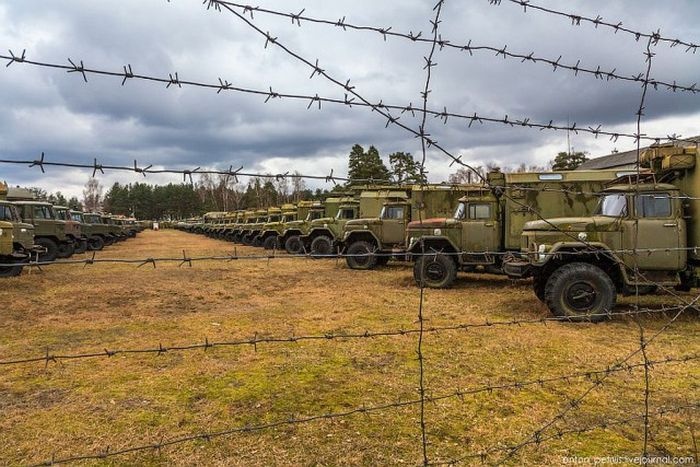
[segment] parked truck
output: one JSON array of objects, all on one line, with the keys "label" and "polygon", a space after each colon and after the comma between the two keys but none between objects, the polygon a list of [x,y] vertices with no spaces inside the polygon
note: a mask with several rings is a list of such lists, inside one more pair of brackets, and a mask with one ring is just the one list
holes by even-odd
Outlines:
[{"label": "parked truck", "polygon": [[299,254],[305,251],[304,245],[301,239],[302,235],[306,234],[311,221],[324,217],[326,211],[323,202],[319,201],[300,201],[297,205],[297,220],[285,223],[282,233],[279,238],[279,242],[289,254]]},{"label": "parked truck", "polygon": [[258,238],[255,240],[258,244],[262,245],[264,249],[268,250],[280,248],[279,239],[283,232],[285,224],[297,220],[297,209],[296,204],[285,204],[280,207],[280,217],[275,220],[272,217],[269,222],[265,224],[262,228]]},{"label": "parked truck", "polygon": [[593,212],[598,200],[595,194],[601,190],[605,184],[618,176],[619,171],[604,170],[534,173],[503,173],[496,171],[487,174],[487,184],[469,187],[459,201],[451,217],[426,219],[410,222],[406,234],[409,252],[414,263],[414,278],[417,284],[435,288],[447,288],[453,284],[458,271],[472,272],[476,271],[502,274],[503,259],[506,253],[519,250],[521,233],[525,223],[541,217],[587,215]]},{"label": "parked truck", "polygon": [[74,244],[74,253],[81,254],[88,250],[88,246],[87,237],[83,234],[81,222],[74,219],[70,212],[70,208],[62,206],[54,206],[53,208],[56,215],[59,220],[65,221],[66,234]]},{"label": "parked truck", "polygon": [[406,227],[413,220],[439,216],[447,216],[452,213],[457,202],[467,187],[463,185],[441,185],[417,185],[393,192],[396,197],[378,195],[377,199],[381,204],[381,210],[373,217],[350,220],[345,223],[343,234],[340,245],[346,255],[346,264],[353,269],[372,269],[378,266],[386,265],[391,258],[406,259]]},{"label": "parked truck", "polygon": [[521,241],[521,254],[506,261],[503,269],[512,278],[532,277],[535,295],[546,304],[554,315],[571,319],[597,321],[604,319],[615,305],[618,294],[631,294],[648,292],[659,286],[688,290],[699,286],[700,270],[700,255],[697,248],[700,244],[700,203],[700,178],[696,168],[699,154],[697,143],[677,143],[653,146],[642,154],[641,166],[651,172],[619,178],[602,191],[597,207],[591,216],[557,218],[552,216],[525,224]]},{"label": "parked truck", "polygon": [[5,265],[0,267],[0,277],[10,277],[20,275],[24,267],[21,264],[31,259],[31,255],[40,253],[42,249],[34,244],[34,227],[30,224],[22,222],[16,207],[11,202],[3,200],[7,193],[7,185],[0,183],[0,264]]}]

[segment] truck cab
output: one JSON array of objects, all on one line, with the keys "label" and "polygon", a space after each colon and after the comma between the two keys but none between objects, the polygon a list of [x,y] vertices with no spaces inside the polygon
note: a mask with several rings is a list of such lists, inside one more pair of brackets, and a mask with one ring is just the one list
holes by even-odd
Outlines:
[{"label": "truck cab", "polygon": [[312,221],[324,217],[325,213],[325,208],[323,203],[319,201],[300,201],[297,206],[297,220],[284,223],[283,231],[280,237],[280,243],[289,254],[300,254],[306,251],[304,244],[301,237],[306,234]]},{"label": "truck cab", "polygon": [[72,239],[66,233],[66,222],[58,219],[51,204],[47,202],[37,201],[18,200],[13,202],[17,207],[20,213],[23,222],[34,225],[35,243],[45,250],[39,254],[39,261],[46,262],[54,261],[57,258],[68,258],[74,253],[75,247]]},{"label": "truck cab", "polygon": [[87,251],[88,245],[87,238],[83,235],[81,223],[78,221],[74,220],[70,213],[70,208],[63,206],[54,206],[53,208],[57,218],[65,222],[66,234],[74,244],[75,249],[74,253],[79,254],[83,253]]},{"label": "truck cab", "polygon": [[350,197],[344,197],[339,200],[338,208],[334,217],[325,217],[311,221],[308,234],[302,237],[303,244],[308,244],[312,257],[319,257],[332,255],[337,247],[339,241],[342,237],[345,225],[348,221],[359,218],[360,208],[360,202],[354,198]]},{"label": "truck cab", "polygon": [[279,240],[280,235],[283,233],[284,225],[297,219],[296,205],[292,204],[285,204],[280,208],[279,217],[270,217],[269,221],[263,227],[259,236],[258,243],[268,250],[276,249],[280,247]]}]

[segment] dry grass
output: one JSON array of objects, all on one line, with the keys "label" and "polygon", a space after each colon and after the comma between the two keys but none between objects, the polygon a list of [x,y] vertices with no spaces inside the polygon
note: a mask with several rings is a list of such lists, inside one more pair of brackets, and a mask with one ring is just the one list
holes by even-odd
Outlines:
[{"label": "dry grass", "polygon": [[[167,438],[417,398],[416,336],[347,340],[243,347],[62,362],[2,367],[0,378],[0,464],[26,464],[65,456],[151,443]],[[48,348],[57,353],[191,343],[269,335],[281,336],[415,327],[419,295],[408,268],[401,264],[370,272],[351,271],[335,261],[284,260],[197,263],[193,269],[167,265],[156,268],[112,265],[52,267],[0,283],[0,359],[40,355]],[[425,335],[424,346],[427,391],[436,396],[463,388],[533,379],[607,367],[639,346],[638,324],[628,318],[597,324],[558,324],[499,327]],[[160,451],[117,456],[110,463],[161,465],[417,464],[421,462],[418,406],[410,407],[182,444]],[[438,462],[500,444],[519,443],[587,389],[591,383],[583,378],[566,382],[446,400],[425,406],[430,459]],[[462,275],[455,290],[425,292],[427,326],[548,316],[527,285],[494,276]],[[523,448],[512,464],[560,463],[562,455],[639,455],[642,444],[642,421]],[[643,370],[613,374],[556,427],[563,430],[643,413]],[[173,231],[150,232],[100,253],[102,257],[140,257],[177,255],[185,247],[191,256],[231,252],[230,244]],[[700,371],[697,361],[678,365],[659,365],[651,370],[651,409],[698,402]],[[693,454],[694,411],[652,418],[650,453]],[[684,316],[649,347],[650,359],[700,352],[700,329],[696,315]],[[658,316],[641,319],[648,336],[661,328],[668,318]],[[672,298],[642,297],[643,307]],[[239,254],[258,251],[239,247]]]}]

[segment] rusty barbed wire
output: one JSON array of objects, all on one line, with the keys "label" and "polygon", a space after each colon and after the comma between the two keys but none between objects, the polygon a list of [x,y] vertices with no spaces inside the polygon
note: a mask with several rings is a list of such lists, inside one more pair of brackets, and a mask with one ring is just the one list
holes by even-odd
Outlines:
[{"label": "rusty barbed wire", "polygon": [[[70,354],[52,353],[47,349],[39,356],[22,358],[16,357],[0,361],[0,366],[10,366],[37,363],[45,364],[88,359],[105,358],[120,356],[151,354],[160,355],[176,352],[204,351],[217,348],[252,347],[257,351],[258,345],[271,344],[294,344],[310,341],[340,341],[429,334],[438,334],[451,331],[466,331],[483,328],[516,327],[527,325],[544,325],[559,323],[568,324],[576,321],[581,318],[595,318],[601,315],[610,319],[660,315],[667,316],[682,309],[679,305],[675,307],[644,308],[621,311],[612,311],[602,314],[585,314],[566,317],[549,316],[543,317],[506,320],[488,320],[476,323],[465,323],[437,326],[427,326],[415,328],[372,331],[368,330],[349,332],[329,331],[317,334],[295,335],[281,337],[267,336],[257,331],[253,337],[226,341],[211,341],[207,338],[202,342],[174,345],[163,345],[161,341],[157,346],[140,348],[109,349],[103,345],[101,350]],[[698,355],[688,359],[693,360],[700,359]]]},{"label": "rusty barbed wire", "polygon": [[[660,88],[673,92],[688,92],[694,94],[700,92],[697,83],[687,85],[644,77],[643,74],[637,75],[625,75],[618,73],[616,68],[606,70],[599,65],[592,67],[582,66],[580,58],[575,64],[562,62],[562,55],[555,59],[539,56],[533,51],[528,53],[512,52],[508,50],[508,45],[498,47],[481,44],[474,44],[471,39],[464,43],[456,43],[440,36],[436,38],[435,44],[441,49],[449,49],[468,53],[471,57],[474,53],[483,52],[490,52],[501,58],[518,60],[522,63],[529,63],[540,64],[551,67],[553,71],[565,70],[573,72],[573,76],[585,75],[592,76],[597,80],[608,81],[617,80],[619,81],[651,85],[656,91]],[[373,32],[379,35],[386,41],[387,37],[399,38],[415,43],[431,44],[434,40],[424,37],[422,32],[415,33],[411,31],[407,33],[397,31],[392,27],[383,27],[353,24],[347,21],[345,17],[336,21],[304,15],[305,9],[298,13],[289,13],[274,9],[248,5],[224,0],[212,0],[216,3],[222,4],[242,10],[242,14],[249,14],[254,20],[254,13],[261,13],[284,18],[291,19],[293,24],[301,27],[303,22],[331,26],[338,30],[345,31],[349,30]],[[210,0],[203,0],[206,5]]]},{"label": "rusty barbed wire", "polygon": [[[130,79],[166,84],[167,89],[176,83],[178,88],[185,86],[216,90],[218,95],[224,91],[255,95],[265,97],[264,104],[274,100],[290,99],[308,102],[307,110],[314,104],[320,108],[323,103],[346,106],[352,108],[353,106],[369,108],[376,111],[384,110],[398,112],[402,115],[414,116],[424,111],[419,107],[414,107],[411,103],[407,105],[387,104],[381,100],[376,103],[357,98],[356,94],[348,92],[342,99],[338,98],[323,97],[316,94],[299,94],[274,91],[270,86],[268,90],[247,88],[236,86],[226,80],[219,78],[217,83],[181,79],[175,72],[176,79],[170,72],[166,78],[134,73],[131,65],[125,65],[123,71],[112,71],[86,67],[81,59],[79,67],[71,60],[66,64],[36,61],[27,59],[24,52],[20,57],[11,51],[9,56],[0,53],[0,60],[9,60],[8,65],[15,63],[62,70],[72,74],[78,72],[86,81],[88,75],[95,75],[120,78],[122,87]],[[567,131],[577,134],[581,133],[593,135],[596,139],[602,136],[607,137],[614,142],[621,138],[659,143],[663,141],[678,141],[681,135],[652,136],[604,130],[602,124],[580,126],[575,122],[566,125],[556,124],[551,120],[546,123],[533,121],[530,117],[513,118],[506,114],[504,117],[495,117],[474,113],[458,113],[449,111],[446,106],[442,110],[426,109],[427,114],[441,120],[446,125],[449,119],[463,120],[469,129],[476,123],[480,124],[489,123],[505,125],[511,127],[521,127],[540,130]],[[387,126],[402,118],[387,115],[381,112],[384,117],[388,118]],[[92,168],[96,171],[100,170],[99,165],[96,161],[92,166],[79,165],[80,168]],[[345,84],[339,83],[346,91],[353,91],[349,79]],[[20,162],[32,164],[38,161],[34,160]],[[33,164],[40,167],[42,164]],[[352,98],[347,94],[353,94]],[[8,163],[20,163],[14,161]]]},{"label": "rusty barbed wire", "polygon": [[[158,451],[166,447],[198,440],[209,440],[213,438],[260,431],[286,426],[303,424],[315,421],[335,419],[348,417],[358,414],[370,414],[391,409],[397,409],[421,404],[421,398],[412,400],[401,401],[371,406],[364,406],[341,412],[336,412],[304,417],[292,418],[275,422],[257,425],[248,425],[224,430],[201,433],[173,438],[168,440],[164,439],[158,442],[116,450],[108,448],[98,453],[79,455],[61,458],[53,457],[49,460],[33,465],[46,466],[88,460],[99,460],[141,451]],[[462,390],[433,397],[425,395],[425,402],[435,402],[464,397],[468,392]],[[489,388],[483,388],[479,392],[489,391]]]},{"label": "rusty barbed wire", "polygon": [[[644,418],[644,415],[637,415],[623,419],[606,419],[597,423],[576,428],[557,429],[556,433],[530,441],[528,445],[533,445],[538,446],[543,443],[552,440],[557,440],[561,439],[565,436],[573,434],[582,434],[601,429],[607,429],[614,426],[627,425]],[[479,460],[485,464],[489,455],[510,450],[513,446],[494,446],[480,452],[468,454],[446,461],[431,463],[431,465],[455,465],[470,460]],[[677,406],[671,406],[661,407],[651,412],[649,416],[663,416],[668,414],[700,409],[700,403]]]},{"label": "rusty barbed wire", "polygon": [[[557,16],[564,17],[570,20],[573,26],[579,26],[583,23],[589,23],[593,25],[596,30],[600,27],[611,29],[616,34],[620,32],[627,34],[632,35],[637,43],[641,38],[649,39],[655,45],[662,42],[669,44],[670,48],[674,48],[679,45],[686,47],[685,52],[692,52],[694,55],[700,45],[677,38],[666,37],[661,35],[660,29],[655,32],[650,33],[646,33],[623,26],[622,22],[613,23],[606,21],[599,14],[594,18],[562,11],[537,5],[530,0],[506,0],[507,2],[518,5],[523,7],[524,12],[530,9],[547,13]],[[503,0],[488,0],[491,5],[500,5]]]}]

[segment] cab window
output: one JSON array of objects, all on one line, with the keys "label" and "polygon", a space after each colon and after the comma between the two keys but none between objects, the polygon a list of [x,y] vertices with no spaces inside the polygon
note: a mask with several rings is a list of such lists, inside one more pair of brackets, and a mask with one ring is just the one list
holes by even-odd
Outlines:
[{"label": "cab window", "polygon": [[13,214],[12,210],[10,206],[0,205],[0,220],[4,221],[8,221],[11,222],[15,220]]},{"label": "cab window", "polygon": [[337,219],[346,220],[350,220],[354,219],[354,209],[350,208],[343,208],[339,210],[337,215]]},{"label": "cab window", "polygon": [[385,219],[391,219],[404,220],[404,206],[384,206],[382,218]]},{"label": "cab window", "polygon": [[485,220],[491,219],[491,204],[470,204],[468,208],[468,214],[470,220]]},{"label": "cab window", "polygon": [[307,218],[307,221],[316,220],[314,219],[319,219],[322,217],[323,213],[322,211],[310,211]]},{"label": "cab window", "polygon": [[35,219],[51,219],[54,217],[53,216],[49,208],[45,206],[35,206],[33,210]]},{"label": "cab window", "polygon": [[666,218],[671,216],[672,207],[671,206],[671,199],[669,193],[642,193],[635,198],[635,207],[637,216],[645,218]]}]

